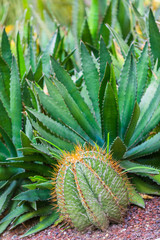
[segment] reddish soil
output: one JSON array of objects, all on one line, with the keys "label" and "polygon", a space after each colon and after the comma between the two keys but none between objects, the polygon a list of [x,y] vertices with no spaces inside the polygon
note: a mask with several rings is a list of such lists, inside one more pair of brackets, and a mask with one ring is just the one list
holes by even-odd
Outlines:
[{"label": "reddish soil", "polygon": [[[55,227],[52,226],[45,230],[29,237],[23,238],[25,240],[84,240],[98,240],[96,239],[114,240],[160,240],[160,197],[155,197],[150,200],[146,200],[146,209],[139,208],[133,205],[129,207],[129,210],[124,222],[124,223],[116,225],[117,224],[111,224],[108,230],[107,229],[105,233],[99,230],[92,231],[94,232],[89,231],[85,233],[81,233],[74,229],[68,229],[64,230],[59,227],[61,226]],[[19,240],[21,235],[30,227],[30,223],[26,223],[26,228],[22,225],[11,231],[6,231],[0,238],[2,240]]]}]

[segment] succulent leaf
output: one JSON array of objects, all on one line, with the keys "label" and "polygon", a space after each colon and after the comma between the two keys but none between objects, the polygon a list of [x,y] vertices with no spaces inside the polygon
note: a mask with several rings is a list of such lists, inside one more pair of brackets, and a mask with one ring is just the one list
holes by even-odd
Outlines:
[{"label": "succulent leaf", "polygon": [[23,79],[23,77],[26,71],[25,60],[23,54],[23,49],[21,44],[20,35],[18,31],[17,38],[17,43],[16,41],[17,48],[17,57],[19,70],[20,74],[20,78]]},{"label": "succulent leaf", "polygon": [[[141,139],[143,136],[143,132],[150,122],[155,112],[159,105],[160,101],[160,97],[159,93],[160,89],[160,82],[159,78],[155,78],[154,80],[153,78],[150,84],[146,90],[143,96],[139,105],[140,109],[140,114],[138,122],[135,130],[131,139],[130,138],[129,146],[136,143],[141,140]],[[158,75],[159,77],[159,73],[158,71]]]},{"label": "succulent leaf", "polygon": [[23,223],[28,220],[35,217],[39,216],[43,216],[48,215],[51,213],[51,206],[47,206],[43,207],[37,210],[38,211],[34,211],[27,213],[26,213],[18,217],[19,218],[15,220],[13,225],[12,225],[10,229],[12,229],[19,225],[19,224]]},{"label": "succulent leaf", "polygon": [[133,112],[133,113],[131,117],[130,124],[129,122],[128,127],[125,134],[124,142],[127,146],[128,145],[131,138],[133,134],[137,123],[140,115],[140,109],[138,104],[136,100],[134,107]]},{"label": "succulent leaf", "polygon": [[113,159],[118,160],[122,159],[125,153],[127,148],[123,142],[120,138],[121,137],[117,137],[114,141],[111,146],[111,151]]},{"label": "succulent leaf", "polygon": [[126,56],[128,51],[129,51],[129,47],[128,46],[121,36],[110,26],[107,24],[106,25],[106,26],[109,30],[113,36],[116,40],[118,44],[119,45],[123,56],[125,57]]},{"label": "succulent leaf", "polygon": [[[136,67],[135,62],[132,55],[131,56],[131,62],[130,69],[128,75],[128,80],[126,84],[126,87],[123,98],[123,109],[121,113],[121,133],[123,137],[123,139],[127,128],[130,121],[130,119],[134,109],[134,105],[136,100],[137,82],[136,73]],[[123,80],[124,82],[124,79]]]},{"label": "succulent leaf", "polygon": [[19,194],[14,197],[14,200],[18,200],[32,202],[37,201],[41,201],[48,200],[50,197],[50,190],[46,189],[45,190],[43,189],[44,190],[40,189],[33,189],[35,190],[31,190],[25,191]]},{"label": "succulent leaf", "polygon": [[12,63],[11,71],[10,90],[10,110],[12,126],[12,136],[13,142],[17,148],[21,147],[20,132],[20,131],[22,127],[22,111],[21,92],[21,88],[20,83],[19,74],[15,58],[13,56]]},{"label": "succulent leaf", "polygon": [[[94,129],[97,130],[97,134],[100,134],[100,129],[89,108],[79,93],[75,85],[68,74],[67,73],[53,58],[51,58],[52,66],[57,78],[64,86],[70,95],[70,99],[71,97],[75,103],[76,104],[77,104],[80,110],[84,115],[87,121],[89,121],[89,122]],[[64,95],[63,96],[64,98]]]},{"label": "succulent leaf", "polygon": [[158,27],[156,23],[151,9],[150,8],[149,17],[149,36],[151,47],[151,49],[155,62],[158,58],[158,67],[160,67],[160,48],[159,44],[160,40],[160,33]]},{"label": "succulent leaf", "polygon": [[98,94],[100,82],[99,81],[99,75],[95,65],[91,56],[90,55],[83,42],[81,42],[81,50],[82,64],[83,74],[87,90],[92,103],[92,105],[96,119],[100,126],[100,115],[98,103]]},{"label": "succulent leaf", "polygon": [[137,63],[137,102],[140,103],[140,101],[144,92],[144,91],[146,87],[147,78],[148,70],[147,72],[148,68],[148,43],[146,42],[140,57],[139,58],[138,62]]},{"label": "succulent leaf", "polygon": [[12,61],[12,55],[10,47],[10,43],[8,39],[8,36],[7,36],[5,28],[3,30],[2,37],[1,46],[2,56],[3,58],[9,66],[10,67],[11,67]]},{"label": "succulent leaf", "polygon": [[106,28],[105,24],[107,24],[111,26],[112,24],[112,23],[112,0],[107,8],[106,12],[101,24],[99,32],[100,34],[103,38],[105,42],[106,46],[110,45],[109,44],[110,36],[110,32],[108,28]]},{"label": "succulent leaf", "polygon": [[33,234],[42,230],[50,226],[51,224],[52,226],[57,219],[58,219],[59,215],[60,214],[54,211],[53,212],[51,215],[47,216],[41,221],[33,227],[30,229],[24,234],[23,235],[22,237],[25,237],[29,235]]},{"label": "succulent leaf", "polygon": [[106,144],[107,142],[107,137],[108,133],[110,134],[110,138],[109,140],[111,145],[118,134],[119,120],[119,115],[118,108],[115,96],[110,83],[107,83],[103,104],[102,127],[104,137]]},{"label": "succulent leaf", "polygon": [[124,158],[138,158],[143,156],[148,155],[159,150],[160,140],[160,133],[158,133],[151,138],[152,139],[147,140],[139,145],[135,147],[132,148],[126,152]]},{"label": "succulent leaf", "polygon": [[107,65],[107,62],[110,66],[111,62],[111,57],[109,53],[107,48],[106,47],[105,43],[102,37],[101,36],[100,43],[100,53],[99,51],[100,59],[100,83],[104,77]]},{"label": "succulent leaf", "polygon": [[[134,48],[132,44],[129,50],[124,64],[122,69],[119,82],[118,95],[119,109],[121,122],[122,122],[124,109],[124,105],[126,104],[126,100],[125,96],[127,88],[127,87],[129,80],[129,73],[131,72],[130,67],[131,69],[131,53],[133,52],[133,48]],[[133,63],[132,66],[133,68]]]},{"label": "succulent leaf", "polygon": [[84,43],[88,43],[92,45],[93,45],[93,42],[91,34],[88,23],[87,18],[86,20],[85,18],[84,23],[82,28],[81,39]]},{"label": "succulent leaf", "polygon": [[160,195],[160,190],[159,186],[158,186],[151,184],[145,180],[137,176],[135,176],[132,180],[132,182],[136,187],[139,192],[143,193],[156,195]]},{"label": "succulent leaf", "polygon": [[10,69],[6,62],[5,62],[1,56],[0,57],[0,97],[3,104],[8,113],[9,117],[10,115],[10,93],[9,89],[10,83]]}]

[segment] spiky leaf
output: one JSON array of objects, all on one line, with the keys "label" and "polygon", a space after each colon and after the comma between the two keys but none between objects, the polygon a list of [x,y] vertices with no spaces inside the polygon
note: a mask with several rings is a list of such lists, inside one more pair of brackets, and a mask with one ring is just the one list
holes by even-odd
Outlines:
[{"label": "spiky leaf", "polygon": [[119,116],[117,104],[112,88],[110,83],[107,83],[103,104],[102,122],[103,126],[103,132],[105,140],[105,142],[107,142],[107,138],[108,132],[110,135],[110,145],[117,136],[118,132]]},{"label": "spiky leaf", "polygon": [[12,126],[12,138],[15,145],[18,149],[21,145],[20,134],[20,132],[22,125],[22,116],[21,111],[22,113],[21,93],[21,89],[20,84],[19,74],[15,58],[13,57],[12,61],[11,74],[11,78],[10,89],[11,93],[10,100],[10,107]]},{"label": "spiky leaf", "polygon": [[160,33],[157,25],[154,18],[152,10],[150,8],[149,19],[149,36],[151,47],[151,49],[155,62],[158,58],[158,67],[160,67],[160,44],[159,46],[160,38]]}]

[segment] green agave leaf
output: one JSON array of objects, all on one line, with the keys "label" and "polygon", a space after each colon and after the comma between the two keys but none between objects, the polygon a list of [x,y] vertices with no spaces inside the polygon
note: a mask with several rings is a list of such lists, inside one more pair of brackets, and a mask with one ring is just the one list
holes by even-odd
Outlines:
[{"label": "green agave leaf", "polygon": [[49,199],[50,197],[50,190],[46,189],[33,189],[35,190],[30,190],[23,192],[22,192],[13,198],[13,200],[30,201],[28,202],[40,201],[44,201]]},{"label": "green agave leaf", "polygon": [[42,60],[41,56],[40,58],[37,65],[34,75],[34,78],[36,82],[38,82],[42,79],[43,75]]},{"label": "green agave leaf", "polygon": [[4,140],[6,145],[10,152],[11,156],[15,157],[16,155],[17,157],[17,152],[15,147],[11,139],[3,128],[0,127],[0,132]]},{"label": "green agave leaf", "polygon": [[9,91],[10,83],[10,69],[6,62],[5,62],[1,56],[0,57],[0,98],[4,106],[7,111],[9,116],[10,116],[10,89]]},{"label": "green agave leaf", "polygon": [[104,77],[106,69],[107,63],[110,65],[112,61],[111,58],[111,57],[107,48],[106,47],[105,43],[102,37],[101,36],[100,43],[100,53],[99,51],[100,59],[100,80],[101,82]]},{"label": "green agave leaf", "polygon": [[98,0],[92,0],[90,11],[88,19],[88,22],[91,34],[94,42],[96,41],[97,37],[98,30],[99,16],[99,5]]},{"label": "green agave leaf", "polygon": [[126,39],[128,36],[130,32],[131,26],[131,21],[130,12],[128,8],[129,8],[128,3],[128,2],[121,0],[123,1],[119,1],[117,15],[118,15],[117,18],[120,25],[121,30],[123,38],[124,39]]},{"label": "green agave leaf", "polygon": [[152,118],[151,119],[149,123],[148,121],[148,123],[144,128],[141,136],[140,136],[142,139],[147,136],[148,136],[149,131],[150,132],[159,124],[160,120],[159,115],[160,117],[160,108],[158,107],[153,114]]},{"label": "green agave leaf", "polygon": [[110,36],[110,32],[108,28],[106,28],[105,24],[108,24],[110,26],[113,24],[112,19],[112,1],[111,1],[107,9],[104,17],[101,24],[99,34],[100,35],[103,37],[104,41],[107,46],[109,45]]},{"label": "green agave leaf", "polygon": [[40,99],[40,101],[44,108],[50,115],[51,117],[57,121],[61,120],[64,123],[68,126],[69,126],[81,135],[87,140],[90,138],[87,136],[77,123],[75,119],[73,118],[66,105],[62,97],[57,89],[54,84],[50,82],[50,83],[48,86],[49,81],[46,81],[46,78],[45,80],[47,85],[48,90],[49,88],[49,93],[52,97],[53,94],[53,98],[49,96],[44,94],[40,89],[36,88],[36,90]]},{"label": "green agave leaf", "polygon": [[17,207],[10,212],[8,212],[10,213],[6,215],[0,222],[0,223],[4,223],[6,221],[12,220],[17,217],[25,213],[26,212],[28,212],[31,208],[24,204],[22,205],[18,207]]},{"label": "green agave leaf", "polygon": [[146,36],[146,31],[147,27],[146,26],[146,22],[143,16],[142,16],[134,5],[135,4],[131,4],[132,7],[136,18],[137,18],[140,28],[143,33],[144,36]]},{"label": "green agave leaf", "polygon": [[155,153],[154,153],[150,156],[145,157],[136,159],[136,161],[137,163],[149,165],[158,169],[160,169],[160,163],[159,158],[160,160],[160,151],[159,151]]},{"label": "green agave leaf", "polygon": [[159,46],[160,38],[160,33],[158,27],[156,23],[151,9],[150,8],[149,19],[149,36],[151,48],[151,49],[155,62],[158,58],[158,67],[160,67],[160,44]]},{"label": "green agave leaf", "polygon": [[25,237],[32,234],[40,231],[50,226],[51,224],[52,226],[57,219],[58,219],[59,215],[60,214],[54,211],[52,214],[43,219],[43,220],[33,227],[22,236],[23,237]]},{"label": "green agave leaf", "polygon": [[128,190],[129,192],[129,199],[130,203],[136,205],[140,207],[145,208],[145,203],[142,197],[140,196],[132,185],[131,183]]},{"label": "green agave leaf", "polygon": [[[37,110],[40,109],[39,103],[35,92],[33,91],[35,90],[28,87],[28,94],[30,97],[30,102],[27,104],[25,105],[32,107]],[[31,135],[32,131],[32,129],[30,129],[31,133],[28,134]],[[28,127],[27,125],[26,127]],[[29,122],[28,123],[29,125]],[[30,126],[31,128],[31,125]]]},{"label": "green agave leaf", "polygon": [[117,103],[115,97],[110,83],[107,83],[103,104],[102,121],[102,129],[105,141],[106,142],[107,142],[107,138],[108,132],[110,137],[109,139],[110,143],[111,144],[117,136],[118,134],[118,133],[119,115]]},{"label": "green agave leaf", "polygon": [[118,160],[122,159],[122,158],[126,151],[126,147],[122,140],[121,141],[120,137],[117,137],[114,141],[112,145],[111,146],[111,151],[113,159]]},{"label": "green agave leaf", "polygon": [[159,174],[159,171],[156,169],[150,166],[144,165],[137,163],[126,160],[125,161],[121,161],[120,166],[126,170],[123,172],[129,172],[129,173],[131,172],[136,173],[140,173],[155,174]]},{"label": "green agave leaf", "polygon": [[[70,77],[64,69],[52,58],[51,57],[52,66],[57,78],[64,86],[68,92],[70,96],[70,99],[72,99],[72,104],[74,101],[74,105],[76,104],[80,110],[84,115],[84,116],[86,119],[95,130],[96,134],[94,135],[99,135],[98,137],[100,138],[100,129],[97,123],[94,118],[94,117],[90,111],[89,107],[87,105],[84,101],[75,85]],[[64,99],[64,93],[62,96],[63,96]],[[62,90],[61,93],[62,95]],[[71,109],[70,110],[71,112]]]},{"label": "green agave leaf", "polygon": [[0,142],[0,154],[4,156],[6,158],[10,156],[10,153],[6,145],[1,141]]},{"label": "green agave leaf", "polygon": [[89,52],[93,52],[93,53],[96,59],[97,58],[99,57],[99,52],[97,48],[92,45],[88,43],[86,43],[86,46],[89,51]]},{"label": "green agave leaf", "polygon": [[[140,105],[140,115],[136,128],[132,137],[130,140],[129,145],[130,146],[134,144],[134,145],[140,141],[144,135],[144,133],[147,133],[147,130],[151,128],[150,127],[149,125],[151,120],[152,119],[152,124],[155,120],[153,119],[152,118],[157,108],[158,108],[160,101],[160,93],[159,95],[160,87],[160,83],[159,79],[152,79],[152,80],[145,93],[142,98],[139,107]],[[159,116],[158,119],[159,120],[160,120]],[[158,75],[159,77],[159,72]],[[157,111],[156,114],[157,116]]]},{"label": "green agave leaf", "polygon": [[3,208],[3,206],[7,200],[8,196],[10,197],[10,193],[14,191],[17,186],[17,182],[15,181],[13,181],[10,185],[0,197],[0,212]]},{"label": "green agave leaf", "polygon": [[56,121],[53,120],[47,116],[41,113],[31,109],[27,108],[26,108],[29,112],[35,116],[41,123],[49,129],[52,133],[61,138],[66,139],[71,142],[74,142],[76,144],[80,143],[81,145],[84,141],[78,137],[76,134],[61,124]]},{"label": "green agave leaf", "polygon": [[35,123],[32,119],[31,121],[32,125],[44,139],[48,140],[48,141],[62,149],[65,149],[69,151],[73,150],[74,146],[73,143],[70,142],[65,139],[57,137],[49,132],[50,131],[47,131],[36,122]]},{"label": "green agave leaf", "polygon": [[25,222],[26,221],[35,217],[40,216],[45,216],[50,214],[52,210],[51,207],[52,206],[44,206],[46,207],[42,207],[36,211],[34,211],[24,214],[14,221],[14,225],[13,223],[12,226],[11,225],[10,230],[14,228],[18,225]]},{"label": "green agave leaf", "polygon": [[31,141],[23,131],[20,131],[20,135],[21,139],[22,147],[31,147],[31,143],[33,143]]},{"label": "green agave leaf", "polygon": [[9,221],[5,221],[5,222],[0,224],[0,234],[2,234],[10,224],[11,222],[11,220],[7,220]]},{"label": "green agave leaf", "polygon": [[139,58],[138,62],[137,63],[137,102],[140,103],[142,95],[143,95],[146,85],[147,80],[148,68],[148,43],[146,42],[140,57]]},{"label": "green agave leaf", "polygon": [[110,67],[108,63],[107,63],[105,71],[104,76],[100,84],[99,93],[99,97],[98,102],[99,100],[99,105],[101,116],[102,116],[103,107],[103,103],[105,92],[106,87],[107,83],[108,82],[109,82],[111,75]]},{"label": "green agave leaf", "polygon": [[137,81],[136,76],[136,66],[132,54],[131,56],[131,62],[130,69],[128,75],[128,80],[127,78],[125,93],[124,91],[125,96],[123,96],[123,103],[121,100],[121,102],[123,105],[123,110],[121,113],[121,132],[122,136],[124,136],[127,129],[128,125],[129,124],[131,115],[133,114],[135,102],[136,100]]},{"label": "green agave leaf", "polygon": [[38,156],[38,154],[36,155],[34,154],[29,156],[15,157],[14,159],[14,157],[6,159],[9,161],[11,161],[11,160],[19,162],[19,161],[22,162],[20,161],[29,162],[35,162],[33,161],[38,162],[45,162],[46,160],[43,156],[39,154]]},{"label": "green agave leaf", "polygon": [[32,81],[34,80],[34,75],[33,71],[31,67],[29,67],[29,70],[26,76],[24,74],[23,81],[23,85],[25,81],[26,83],[25,79],[26,81],[26,79]]},{"label": "green agave leaf", "polygon": [[[9,221],[6,221],[0,224],[0,233],[1,235],[10,224],[12,220],[7,220]],[[17,203],[18,202],[14,201],[10,204],[8,211],[9,209],[9,213],[10,212],[17,207]]]},{"label": "green agave leaf", "polygon": [[50,75],[51,66],[50,63],[50,55],[55,54],[57,50],[59,42],[60,42],[60,35],[59,30],[57,30],[52,37],[50,41],[46,47],[46,48],[43,53],[42,58],[43,72],[48,78]]},{"label": "green agave leaf", "polygon": [[132,179],[132,182],[135,186],[138,191],[142,193],[149,194],[160,195],[160,190],[159,186],[154,185],[149,183],[149,181],[148,183],[146,179],[144,182],[144,179],[136,176],[135,175]]},{"label": "green agave leaf", "polygon": [[[25,131],[26,136],[30,139],[33,139],[33,131],[32,126],[30,122],[28,117],[26,117]],[[36,108],[35,109],[39,108],[39,106]]]},{"label": "green agave leaf", "polygon": [[99,75],[96,67],[91,56],[90,55],[83,42],[81,42],[81,57],[83,74],[85,82],[89,97],[90,97],[96,118],[98,123],[100,124],[100,115],[98,103],[98,95],[100,83],[99,80]]},{"label": "green agave leaf", "polygon": [[133,110],[133,114],[132,114],[130,122],[126,131],[125,138],[124,137],[124,142],[127,146],[128,145],[131,138],[133,134],[138,120],[140,115],[140,109],[138,104],[136,100],[135,105]]},{"label": "green agave leaf", "polygon": [[159,174],[158,175],[146,174],[141,175],[144,176],[148,177],[152,180],[159,185],[160,185],[160,171],[159,169]]},{"label": "green agave leaf", "polygon": [[32,147],[28,147],[20,148],[19,151],[22,151],[24,156],[33,155],[34,153],[36,154],[40,153],[40,154],[44,153],[50,155],[50,153],[48,149],[48,148],[41,144],[32,144]]},{"label": "green agave leaf", "polygon": [[10,117],[9,117],[8,113],[5,108],[0,98],[0,108],[1,112],[0,117],[0,125],[8,134],[11,139],[12,136],[11,121]]},{"label": "green agave leaf", "polygon": [[34,171],[30,171],[24,172],[24,169],[22,173],[22,171],[20,172],[21,171],[16,171],[18,172],[14,174],[9,180],[10,182],[14,180],[22,180],[26,179],[31,176],[34,176],[35,174],[35,172]]},{"label": "green agave leaf", "polygon": [[2,166],[1,165],[1,161],[0,163],[0,181],[7,180],[12,176],[16,174],[17,172],[17,168]]},{"label": "green agave leaf", "polygon": [[41,176],[37,176],[39,175],[32,177],[30,177],[30,180],[33,182],[37,182],[37,181],[42,183],[48,181],[47,179]]},{"label": "green agave leaf", "polygon": [[3,58],[10,67],[11,67],[12,59],[12,55],[10,47],[10,45],[7,34],[6,35],[5,27],[3,30],[2,37],[1,46],[2,56]]},{"label": "green agave leaf", "polygon": [[12,125],[12,136],[13,142],[17,148],[21,146],[20,133],[20,132],[22,125],[22,111],[21,94],[21,90],[20,83],[19,74],[16,62],[16,60],[13,56],[12,62],[11,73],[10,92],[10,110]]},{"label": "green agave leaf", "polygon": [[93,42],[91,34],[88,23],[87,18],[85,18],[84,23],[82,29],[81,38],[80,38],[85,44],[87,42],[88,43],[92,45],[93,45]]},{"label": "green agave leaf", "polygon": [[[14,193],[15,193],[17,186],[18,188],[18,182],[15,187],[14,185],[14,188],[11,188],[11,186],[13,182],[12,181],[10,185],[8,185],[9,183],[9,181],[6,181],[6,187],[5,185],[2,191],[2,195],[0,195],[4,197],[0,199],[2,203],[0,211],[0,215],[2,216],[2,214],[5,214],[5,210],[8,210],[9,205],[11,204],[11,200]],[[7,196],[4,195],[7,193]]]},{"label": "green agave leaf", "polygon": [[125,153],[124,158],[132,158],[132,159],[141,157],[147,155],[148,155],[159,150],[160,148],[160,133],[157,134],[152,137],[152,138],[129,150]]},{"label": "green agave leaf", "polygon": [[43,175],[41,176],[46,176],[50,177],[51,175],[51,170],[53,169],[45,165],[35,163],[29,164],[26,162],[24,162],[20,161],[22,162],[12,161],[13,162],[6,161],[8,162],[1,162],[1,165],[5,165],[19,168],[22,168],[26,170],[33,171],[36,173]]},{"label": "green agave leaf", "polygon": [[35,72],[36,68],[36,56],[34,43],[33,38],[33,32],[32,27],[29,23],[28,25],[28,45],[29,57],[30,65],[32,69],[33,72]]},{"label": "green agave leaf", "polygon": [[[134,49],[133,45],[132,44],[129,50],[123,66],[120,77],[119,82],[118,95],[119,109],[121,121],[122,121],[123,116],[123,112],[124,106],[126,103],[126,101],[124,101],[125,97],[124,99],[124,94],[126,93],[128,81],[129,81],[129,73],[131,73],[130,69],[131,65],[131,53],[132,53]],[[132,66],[133,68],[133,64],[132,62]]]},{"label": "green agave leaf", "polygon": [[36,182],[38,183],[27,184],[23,185],[23,187],[28,189],[31,190],[35,190],[36,188],[41,189],[49,189],[49,190],[53,189],[53,186],[52,181],[48,181],[43,183],[40,183]]},{"label": "green agave leaf", "polygon": [[88,120],[84,114],[79,107],[79,104],[76,104],[76,103],[70,95],[64,85],[63,85],[59,82],[56,80],[55,79],[55,83],[61,93],[68,108],[75,119],[81,127],[92,140],[99,143],[101,145],[102,145],[102,141],[97,132],[96,129],[92,128]]},{"label": "green agave leaf", "polygon": [[20,75],[21,80],[22,80],[24,75],[26,71],[25,60],[23,54],[23,49],[21,44],[20,35],[18,31],[17,38],[16,46],[17,52],[17,56],[18,64]]},{"label": "green agave leaf", "polygon": [[125,57],[126,56],[128,51],[129,51],[129,48],[127,44],[126,43],[119,34],[117,34],[115,30],[107,24],[106,25],[106,26],[110,31],[113,36],[117,42],[121,50],[123,57]]},{"label": "green agave leaf", "polygon": [[[76,48],[74,49],[66,56],[62,62],[62,65],[65,65],[69,62],[73,63],[71,59],[71,57],[74,53],[76,50]],[[72,67],[73,67],[72,63],[71,66]],[[67,66],[66,69],[68,69]],[[73,70],[72,68],[71,70]]]}]

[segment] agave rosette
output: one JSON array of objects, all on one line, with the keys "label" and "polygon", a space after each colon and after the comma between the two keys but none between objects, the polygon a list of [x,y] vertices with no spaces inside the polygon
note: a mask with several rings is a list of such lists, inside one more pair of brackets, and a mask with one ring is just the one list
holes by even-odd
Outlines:
[{"label": "agave rosette", "polygon": [[[45,79],[49,95],[47,95],[38,87],[35,88],[39,97],[40,102],[43,107],[43,113],[27,107],[32,125],[38,132],[41,136],[60,148],[67,151],[72,151],[77,144],[83,145],[88,144],[94,145],[95,143],[105,149],[107,145],[108,134],[109,132],[109,143],[113,158],[117,161],[120,161],[120,166],[132,176],[132,180],[138,191],[143,193],[160,194],[159,187],[160,182],[159,166],[160,132],[150,138],[150,132],[156,127],[160,120],[160,111],[159,107],[160,99],[159,93],[160,87],[160,71],[155,68],[149,80],[148,77],[148,64],[149,59],[148,52],[148,44],[147,41],[137,60],[135,56],[134,44],[131,45],[127,54],[121,71],[113,67],[112,59],[108,51],[102,38],[101,37],[99,56],[99,69],[96,68],[95,62],[83,43],[81,43],[81,57],[84,82],[81,90],[79,90],[67,72],[60,65],[52,56],[51,60],[54,73],[54,77],[50,79]],[[135,193],[130,197],[130,201],[144,207],[143,199]]]}]

